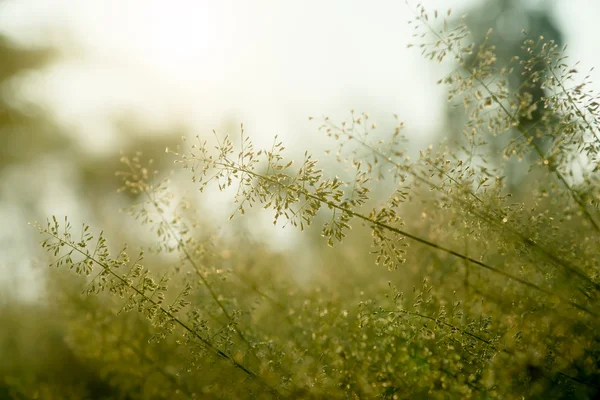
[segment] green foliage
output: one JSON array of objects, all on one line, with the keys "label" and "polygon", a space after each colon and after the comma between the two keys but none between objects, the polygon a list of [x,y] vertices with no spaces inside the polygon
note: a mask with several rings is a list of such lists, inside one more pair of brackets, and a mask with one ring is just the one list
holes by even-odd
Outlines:
[{"label": "green foliage", "polygon": [[[127,211],[156,235],[156,244],[148,249],[154,259],[146,261],[142,250],[131,257],[127,246],[114,250],[103,233],[95,234],[85,223],[79,230],[54,217],[38,229],[45,237],[42,245],[52,256],[51,266],[69,268],[84,278],[84,294],[99,296],[80,298],[67,284],[50,280],[65,295],[58,303],[68,322],[68,343],[74,354],[99,371],[104,383],[116,393],[105,398],[536,398],[591,398],[600,391],[599,300],[600,225],[598,168],[600,146],[598,104],[583,82],[574,84],[575,72],[554,43],[526,37],[523,47],[529,58],[511,61],[529,73],[523,90],[512,92],[507,83],[514,65],[498,66],[493,44],[470,45],[465,26],[436,28],[430,20],[443,18],[420,8],[415,23],[424,56],[441,62],[449,56],[459,65],[439,83],[448,85],[449,100],[462,102],[468,116],[462,141],[427,147],[414,161],[409,157],[400,121],[389,137],[364,113],[351,113],[348,120],[337,123],[323,117],[319,130],[338,142],[335,157],[346,169],[332,177],[308,151],[297,165],[286,157],[284,144],[276,138],[269,149],[256,149],[242,127],[239,139],[216,134],[212,142],[199,136],[167,151],[190,175],[195,188],[207,195],[212,187],[231,195],[236,217],[259,205],[273,214],[273,224],[296,226],[308,236],[317,231],[333,249],[316,246],[313,256],[323,262],[307,284],[293,279],[286,256],[235,236],[224,238],[207,233],[210,227],[197,216],[191,202],[179,199],[140,154],[123,158],[123,189],[141,201]],[[505,159],[518,158],[529,170],[521,192],[508,193],[503,167],[489,164],[489,137],[511,136],[504,152]],[[527,82],[544,87],[546,95],[534,104],[526,89]],[[535,124],[524,124],[534,111],[541,114]]]}]

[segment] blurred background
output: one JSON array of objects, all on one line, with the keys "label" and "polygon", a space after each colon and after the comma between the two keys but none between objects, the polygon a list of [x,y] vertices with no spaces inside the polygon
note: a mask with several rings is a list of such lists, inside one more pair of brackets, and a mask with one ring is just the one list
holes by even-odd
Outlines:
[{"label": "blurred background", "polygon": [[[120,207],[115,172],[119,167],[119,154],[140,150],[163,161],[160,168],[171,169],[164,155],[164,147],[176,144],[182,134],[209,135],[212,129],[236,135],[241,121],[259,148],[267,145],[277,133],[293,152],[319,151],[328,144],[307,117],[325,115],[342,120],[351,108],[369,113],[384,120],[396,112],[406,124],[412,145],[419,147],[438,137],[451,136],[453,116],[444,103],[444,89],[434,84],[447,68],[422,59],[417,51],[406,47],[412,41],[410,21],[416,6],[397,0],[372,2],[348,1],[308,1],[295,4],[276,1],[137,1],[0,0],[0,283],[23,298],[35,298],[40,290],[33,273],[39,238],[27,222],[44,221],[48,215],[65,215],[105,226],[112,217],[115,230],[124,229],[114,210]],[[496,27],[500,56],[508,57],[518,52],[522,28],[569,45],[570,60],[582,60],[582,70],[598,63],[600,57],[595,32],[596,17],[600,14],[600,3],[593,1],[430,0],[424,3],[430,9],[452,7],[456,16],[468,13],[468,23],[478,38],[491,26]],[[262,233],[273,236],[273,245],[285,248],[296,233],[290,230],[272,230],[268,220]]]}]

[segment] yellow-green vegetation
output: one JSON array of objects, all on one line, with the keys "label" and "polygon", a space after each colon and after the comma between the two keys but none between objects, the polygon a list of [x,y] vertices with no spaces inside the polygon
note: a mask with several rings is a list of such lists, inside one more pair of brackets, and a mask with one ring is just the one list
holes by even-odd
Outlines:
[{"label": "yellow-green vegetation", "polygon": [[[46,379],[18,382],[7,376],[2,387],[17,398],[103,398],[126,399],[250,398],[449,399],[593,398],[600,392],[600,210],[600,123],[599,102],[553,42],[525,36],[522,54],[506,65],[498,65],[492,44],[472,45],[466,26],[445,23],[449,12],[428,14],[421,7],[415,20],[417,44],[425,56],[456,68],[438,82],[448,86],[449,101],[465,108],[464,136],[456,143],[440,142],[410,157],[401,121],[390,132],[378,127],[367,114],[352,111],[345,122],[318,117],[319,131],[337,141],[332,154],[342,167],[331,173],[307,150],[303,159],[291,160],[279,138],[268,149],[257,149],[243,127],[236,133],[189,139],[167,151],[178,166],[190,171],[189,184],[209,197],[215,188],[228,194],[235,207],[233,225],[256,207],[273,216],[275,225],[296,226],[309,239],[320,234],[325,240],[311,247],[310,279],[299,279],[290,266],[290,258],[243,234],[215,235],[191,202],[180,199],[141,154],[123,158],[122,187],[137,202],[126,210],[154,234],[154,244],[134,252],[141,243],[118,244],[84,224],[72,226],[68,218],[51,218],[39,227],[53,267],[70,269],[82,276],[75,282],[52,268],[48,284],[65,333],[60,342],[87,372],[81,384]],[[516,191],[508,191],[507,163],[525,171]],[[536,103],[528,93],[527,87],[544,87],[545,95]],[[510,90],[511,74],[521,74],[519,91]],[[503,157],[489,153],[503,142]]]}]

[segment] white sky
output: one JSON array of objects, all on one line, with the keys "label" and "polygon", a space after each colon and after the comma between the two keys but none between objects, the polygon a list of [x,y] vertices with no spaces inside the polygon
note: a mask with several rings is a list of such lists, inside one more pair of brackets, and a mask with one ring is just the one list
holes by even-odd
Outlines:
[{"label": "white sky", "polygon": [[[92,150],[99,151],[111,149],[118,134],[112,127],[112,118],[130,114],[150,126],[167,127],[180,120],[199,130],[213,129],[227,117],[245,123],[250,133],[268,141],[275,133],[294,137],[315,128],[306,121],[307,115],[342,115],[352,108],[363,111],[399,114],[409,127],[423,133],[439,127],[440,91],[434,84],[439,71],[435,65],[422,59],[417,50],[406,48],[412,30],[408,24],[413,9],[402,0],[357,1],[341,0],[307,0],[300,2],[273,0],[171,0],[5,0],[0,6],[0,28],[22,43],[31,44],[53,42],[63,49],[65,59],[42,73],[24,78],[23,99],[44,104]],[[586,65],[593,65],[600,59],[594,26],[600,13],[600,3],[592,0],[557,0],[557,19],[565,32],[574,58],[586,61]],[[427,9],[451,7],[459,12],[475,0],[425,0]]]},{"label": "white sky", "polygon": [[[440,91],[434,84],[439,71],[435,65],[422,59],[417,50],[406,48],[412,30],[408,24],[413,9],[402,0],[357,1],[341,0],[307,0],[300,2],[273,0],[177,0],[173,1],[155,0],[5,0],[0,9],[0,28],[18,41],[29,44],[53,42],[64,50],[64,60],[40,74],[26,77],[22,95],[28,100],[47,105],[66,126],[93,151],[111,150],[119,133],[112,128],[112,118],[130,113],[149,126],[167,127],[174,122],[183,121],[195,129],[206,130],[216,127],[227,117],[244,122],[253,136],[269,141],[275,133],[293,138],[315,128],[306,121],[307,115],[342,115],[352,108],[362,111],[400,114],[409,127],[423,133],[439,128]],[[592,66],[599,59],[594,20],[600,15],[600,3],[592,0],[558,0],[556,16],[564,30],[574,56]],[[476,0],[425,0],[427,9],[452,7],[457,12]]]},{"label": "white sky", "polygon": [[[311,0],[302,2],[225,0],[220,1],[190,0],[169,1],[151,0],[75,1],[61,0],[9,1],[0,12],[0,26],[18,40],[27,43],[54,41],[65,50],[65,60],[39,75],[27,78],[23,95],[29,100],[46,104],[54,110],[58,118],[94,147],[109,146],[105,136],[111,134],[110,117],[131,111],[147,124],[164,126],[181,119],[195,127],[211,129],[228,116],[243,121],[254,136],[259,133],[270,139],[275,133],[292,135],[310,128],[306,116],[347,112],[351,108],[373,112],[398,113],[419,129],[431,126],[432,109],[441,108],[434,87],[434,66],[419,58],[418,51],[406,48],[411,32],[407,23],[413,11],[401,0],[369,2]],[[431,6],[446,2],[431,1]]]}]

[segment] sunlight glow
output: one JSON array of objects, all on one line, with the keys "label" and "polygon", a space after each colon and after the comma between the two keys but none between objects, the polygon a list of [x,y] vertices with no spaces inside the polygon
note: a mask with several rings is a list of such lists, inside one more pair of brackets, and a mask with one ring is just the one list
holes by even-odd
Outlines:
[{"label": "sunlight glow", "polygon": [[130,0],[115,2],[114,7],[110,7],[105,4],[99,11],[104,14],[101,22],[111,24],[96,27],[100,40],[92,45],[100,50],[108,50],[124,61],[146,69],[160,77],[183,82],[191,77],[214,72],[210,70],[220,49],[226,48],[227,39],[222,16],[214,2],[199,0],[183,0],[168,2],[157,0]]}]

